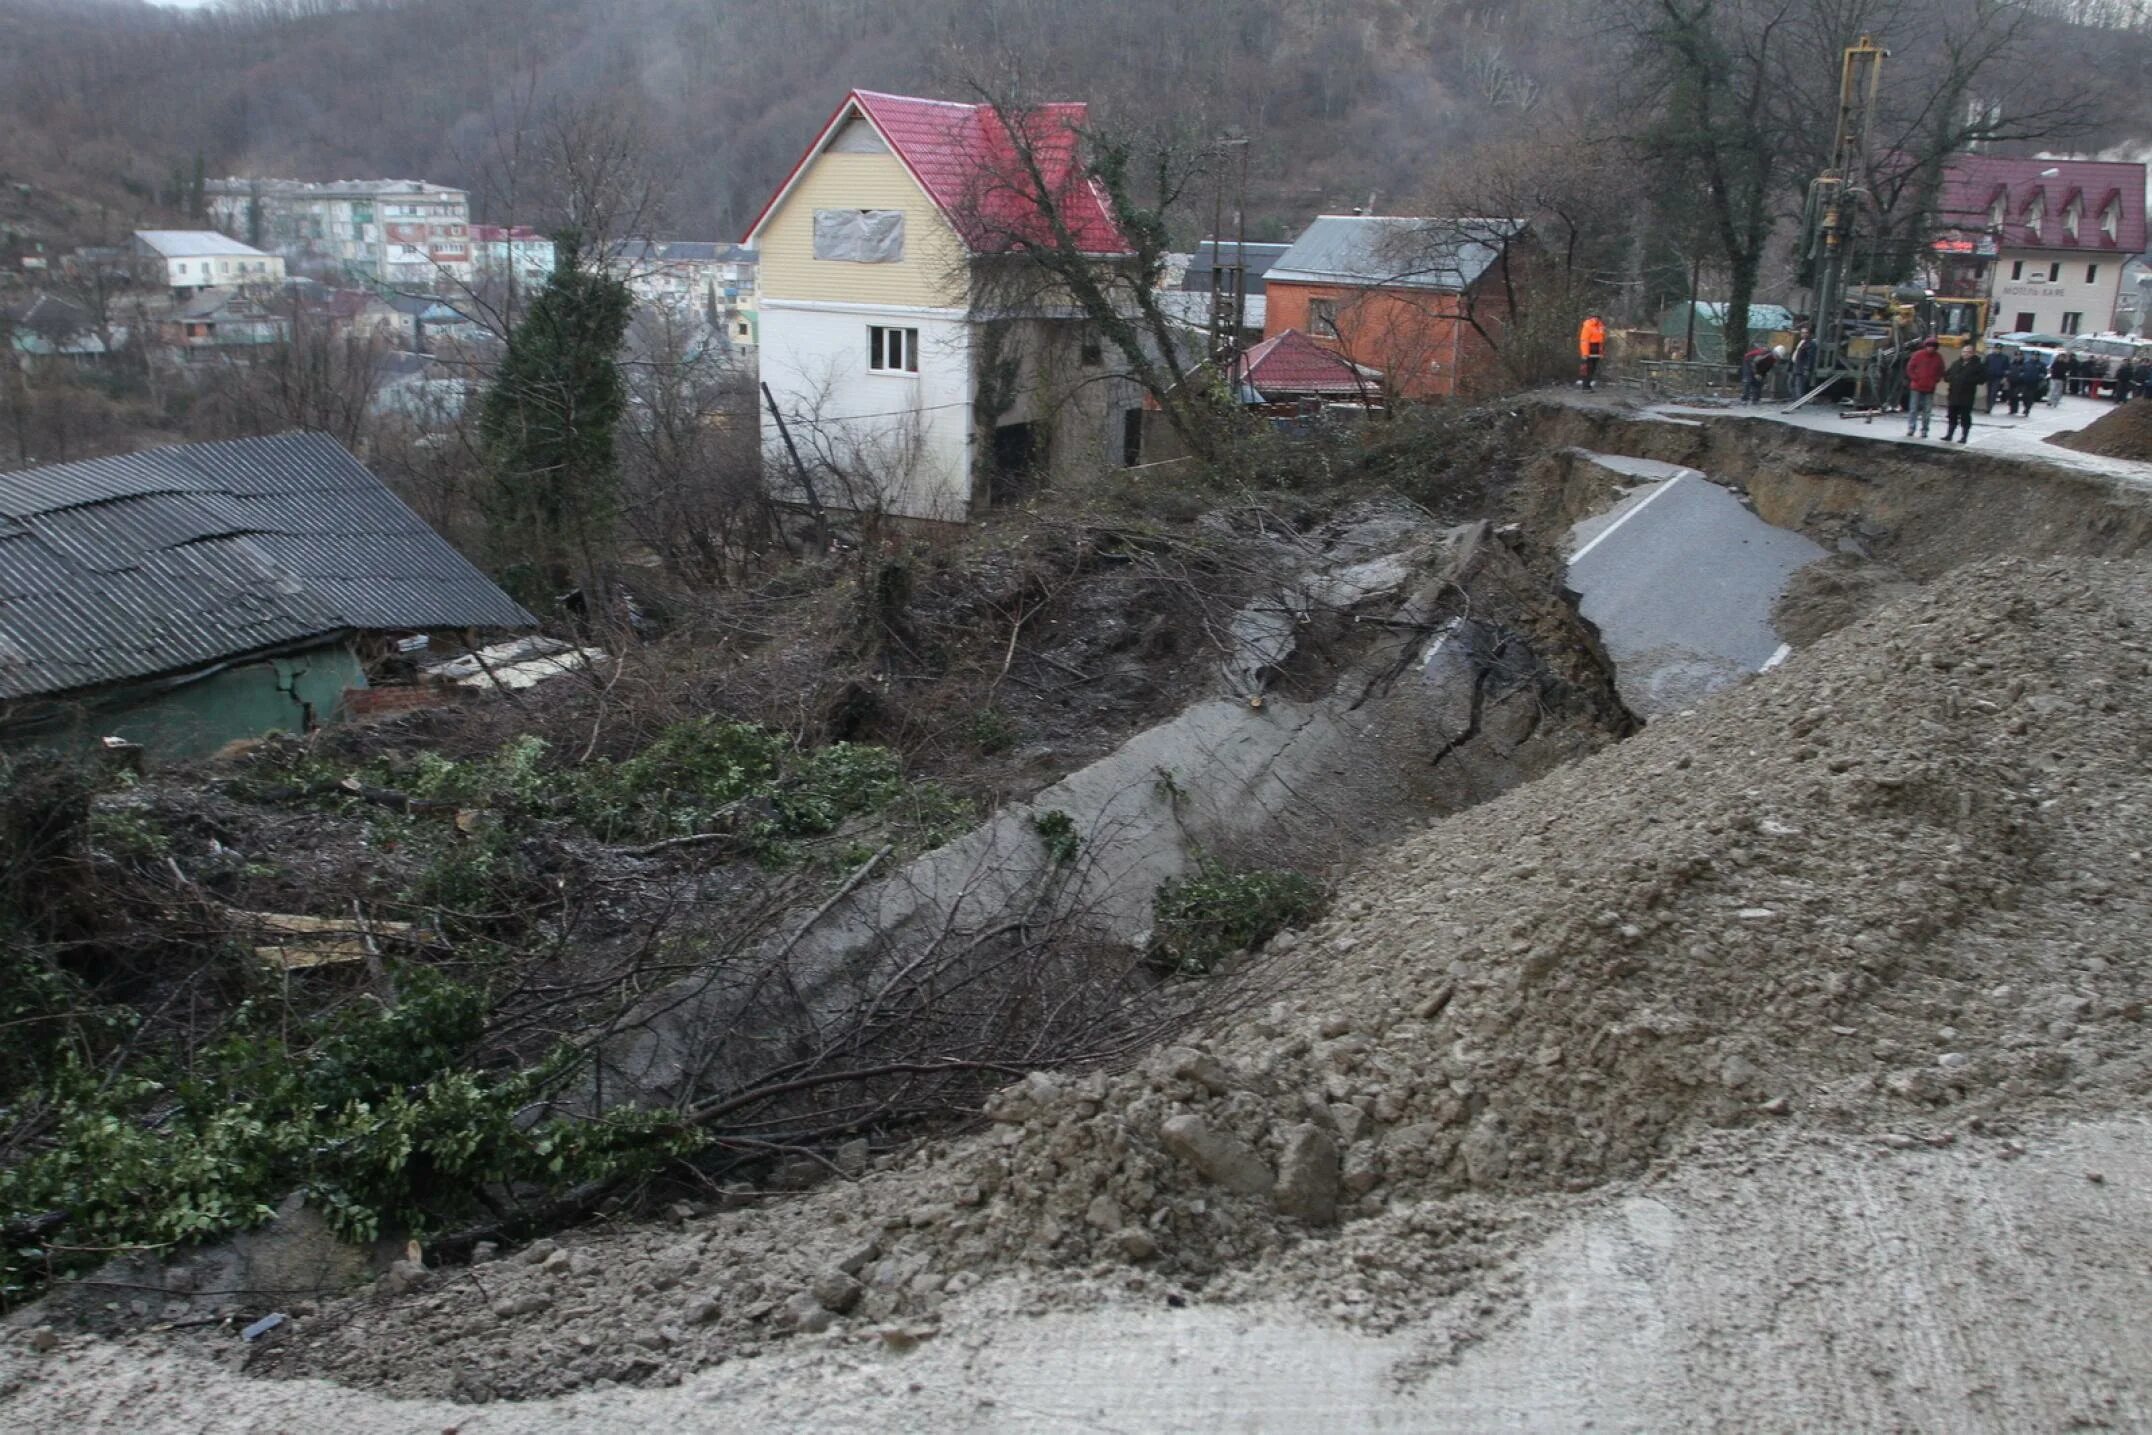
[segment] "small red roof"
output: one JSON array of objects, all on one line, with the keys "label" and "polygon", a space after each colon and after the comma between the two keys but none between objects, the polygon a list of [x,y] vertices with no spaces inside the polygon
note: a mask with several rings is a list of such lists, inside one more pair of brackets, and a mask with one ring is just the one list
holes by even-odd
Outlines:
[{"label": "small red roof", "polygon": [[1267,399],[1296,395],[1341,395],[1358,397],[1380,389],[1381,372],[1353,363],[1296,329],[1287,329],[1250,349],[1236,365],[1236,377],[1241,377]]},{"label": "small red roof", "polygon": [[[1017,110],[856,90],[851,92],[757,217],[743,242],[749,242],[840,124],[855,111],[866,118],[974,253],[1001,253],[1054,244],[1049,207],[1039,203],[1040,182],[1083,253],[1126,254],[1130,248],[1100,187],[1086,173],[1078,151],[1088,107],[1082,103],[1051,103]],[[1035,182],[1022,158],[1027,148],[1040,172]]]},{"label": "small red roof", "polygon": [[[2147,249],[2146,166],[2142,163],[2005,157],[1975,154],[1955,157],[1947,165],[1938,205],[1938,228],[1976,233],[1997,232],[2002,247],[2088,250],[2133,255]],[[2064,217],[2074,201],[2080,206],[2074,237],[2068,232]],[[2116,224],[2111,238],[2104,221],[2112,209]],[[2038,225],[2026,223],[2038,200]],[[2003,209],[1999,227],[1993,220],[1998,199]]]}]

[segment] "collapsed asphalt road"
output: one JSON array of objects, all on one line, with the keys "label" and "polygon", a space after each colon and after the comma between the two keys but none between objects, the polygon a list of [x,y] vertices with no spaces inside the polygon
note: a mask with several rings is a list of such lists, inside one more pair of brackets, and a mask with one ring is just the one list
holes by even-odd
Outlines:
[{"label": "collapsed asphalt road", "polygon": [[1772,609],[1794,572],[1827,554],[1816,542],[1765,522],[1733,495],[1692,469],[1651,460],[1592,453],[1590,460],[1613,475],[1642,482],[1614,507],[1574,526],[1568,584],[1581,595],[1581,611],[1598,629],[1618,675],[1617,685],[1630,710],[1647,719],[1683,710],[1718,688],[1781,662],[1789,652],[1771,620]]}]

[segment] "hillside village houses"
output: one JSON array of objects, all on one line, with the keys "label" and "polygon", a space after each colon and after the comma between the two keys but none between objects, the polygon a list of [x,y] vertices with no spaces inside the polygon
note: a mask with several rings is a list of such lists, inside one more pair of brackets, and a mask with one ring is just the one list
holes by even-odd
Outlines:
[{"label": "hillside village houses", "polygon": [[206,288],[250,284],[279,284],[286,278],[283,259],[213,231],[146,230],[134,232],[131,251],[139,283],[167,288],[175,298],[185,299]]},{"label": "hillside village houses", "polygon": [[[1042,469],[1114,461],[1142,415],[1134,386],[1105,370],[1103,348],[1070,311],[1036,303],[1021,313],[993,313],[987,270],[1038,217],[1023,212],[1017,140],[989,107],[855,90],[842,100],[745,236],[760,254],[761,376],[774,400],[761,422],[775,474],[807,468],[824,503],[928,519],[960,521]],[[1126,256],[1128,242],[1074,153],[1086,107],[1065,103],[1025,111],[1026,136],[1081,251],[1109,264]]]},{"label": "hillside village houses", "polygon": [[261,178],[225,178],[205,184],[207,212],[219,229],[283,256],[296,271],[323,277],[406,287],[430,287],[445,283],[468,283],[473,276],[469,195],[463,190],[416,180],[351,180],[319,182]]},{"label": "hillside village houses", "polygon": [[1936,241],[1945,292],[1964,295],[1987,294],[1993,299],[1991,327],[1997,331],[2086,336],[2115,328],[2122,307],[2124,268],[2147,250],[2147,167],[2141,163],[2010,157],[1978,154],[1955,157],[1948,167],[1939,203]]},{"label": "hillside village houses", "polygon": [[614,270],[640,303],[686,306],[708,317],[734,346],[753,346],[760,316],[756,313],[757,259],[755,252],[743,246],[704,241],[663,241],[632,239],[615,242],[609,257]]}]

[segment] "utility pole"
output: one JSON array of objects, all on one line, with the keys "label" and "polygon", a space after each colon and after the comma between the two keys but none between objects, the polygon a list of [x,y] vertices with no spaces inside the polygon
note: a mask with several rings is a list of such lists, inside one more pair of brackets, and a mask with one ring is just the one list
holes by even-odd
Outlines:
[{"label": "utility pole", "polygon": [[1245,324],[1245,298],[1247,285],[1245,204],[1249,143],[1245,136],[1237,134],[1227,141],[1238,148],[1240,153],[1240,168],[1236,209],[1236,277],[1234,293],[1235,312],[1232,342],[1237,350]]},{"label": "utility pole", "polygon": [[1222,198],[1225,178],[1222,166],[1215,182],[1213,222],[1207,241],[1210,251],[1209,355],[1214,362],[1222,357],[1223,349],[1221,339],[1222,315],[1222,300],[1218,287],[1221,265]]}]

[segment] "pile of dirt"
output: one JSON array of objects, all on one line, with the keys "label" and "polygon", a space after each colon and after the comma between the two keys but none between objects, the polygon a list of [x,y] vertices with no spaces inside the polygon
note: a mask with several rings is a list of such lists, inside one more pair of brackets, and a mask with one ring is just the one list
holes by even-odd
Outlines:
[{"label": "pile of dirt", "polygon": [[2152,674],[2152,590],[2139,566],[2003,562],[1971,568],[1837,634],[1778,672],[1402,844],[1348,885],[1330,917],[1236,979],[1289,984],[1263,1017],[1226,1023],[1120,1073],[1034,1074],[990,1103],[988,1128],[807,1196],[706,1215],[683,1211],[675,1228],[582,1233],[460,1271],[402,1274],[379,1293],[312,1312],[257,1353],[252,1368],[467,1399],[525,1398],[608,1381],[652,1383],[832,1328],[915,1340],[951,1297],[1003,1273],[1034,1270],[1044,1300],[1300,1294],[1320,1313],[1375,1327],[1420,1315],[1444,1292],[1472,1291],[1458,1336],[1495,1310],[1501,1263],[1569,1193],[1644,1170],[1721,1128],[1766,1125],[1849,1134],[1890,1146],[2007,1141],[2030,1122],[2138,1107],[2152,1090],[2152,1049],[2145,1040],[2144,837],[2152,828],[2152,716],[2134,698]]},{"label": "pile of dirt", "polygon": [[1918,591],[1918,584],[1889,564],[1836,553],[1793,573],[1772,612],[1773,625],[1783,638],[1797,650],[1805,650],[1829,634]]},{"label": "pile of dirt", "polygon": [[2103,456],[2142,461],[2152,461],[2152,400],[2135,400],[2118,406],[2082,430],[2051,436],[2050,442],[2082,452]]}]

